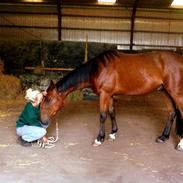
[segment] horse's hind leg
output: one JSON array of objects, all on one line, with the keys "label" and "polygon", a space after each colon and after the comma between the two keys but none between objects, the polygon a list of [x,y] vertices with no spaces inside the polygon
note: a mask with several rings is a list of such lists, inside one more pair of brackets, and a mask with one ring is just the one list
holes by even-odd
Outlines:
[{"label": "horse's hind leg", "polygon": [[176,115],[177,113],[176,120],[176,131],[177,135],[179,135],[181,139],[177,146],[176,147],[177,150],[181,150],[182,152],[183,148],[183,121],[180,111],[177,109]]},{"label": "horse's hind leg", "polygon": [[156,140],[157,143],[164,143],[167,139],[168,141],[169,137],[172,125],[176,115],[175,112],[171,111],[169,115],[163,131],[161,135],[162,136],[159,136]]},{"label": "horse's hind leg", "polygon": [[[182,89],[181,87],[177,93],[174,93],[174,97],[170,98],[172,100],[172,104],[175,112],[176,122],[176,131],[177,135],[179,135],[181,139],[176,148],[177,150],[181,150],[182,152],[183,148],[183,96],[181,95],[183,92],[183,87]],[[164,130],[165,135],[166,137],[166,126]],[[173,91],[175,90],[171,90],[171,93],[175,92]],[[169,131],[168,129],[167,131]],[[167,134],[169,134],[168,132]]]},{"label": "horse's hind leg", "polygon": [[181,96],[177,96],[176,101],[177,106],[176,115],[176,132],[179,137],[180,137],[180,141],[176,147],[177,150],[179,150],[183,151],[183,97]]},{"label": "horse's hind leg", "polygon": [[113,102],[113,98],[111,97],[109,105],[109,115],[111,119],[112,129],[111,134],[109,134],[109,139],[114,140],[115,140],[116,134],[118,130],[118,126],[117,126],[115,114],[115,110]]},{"label": "horse's hind leg", "polygon": [[164,143],[167,139],[168,141],[169,137],[172,125],[176,116],[176,108],[175,103],[171,97],[164,88],[165,94],[165,100],[168,110],[169,115],[163,131],[161,135],[162,136],[159,136],[156,140],[157,143]]}]

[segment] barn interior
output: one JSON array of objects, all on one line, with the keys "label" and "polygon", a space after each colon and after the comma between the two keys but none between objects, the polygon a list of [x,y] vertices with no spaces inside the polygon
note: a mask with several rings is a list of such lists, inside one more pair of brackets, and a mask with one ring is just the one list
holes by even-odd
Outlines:
[{"label": "barn interior", "polygon": [[[55,122],[59,124],[59,139],[54,148],[41,148],[36,145],[32,147],[23,147],[18,143],[15,129],[16,121],[26,102],[24,98],[26,89],[30,88],[42,90],[46,90],[51,80],[57,81],[82,64],[90,60],[107,49],[115,49],[121,52],[132,54],[163,50],[171,51],[183,55],[183,6],[181,0],[178,5],[173,4],[173,0],[153,0],[149,1],[143,0],[121,0],[102,2],[94,0],[0,0],[0,98],[1,102],[0,109],[0,183],[35,183],[39,182],[58,183],[92,183],[96,182],[105,183],[181,183],[183,176],[183,167],[182,152],[175,149],[180,139],[177,135],[173,126],[169,140],[163,144],[159,144],[154,141],[160,135],[167,120],[168,110],[165,101],[166,94],[160,89],[147,95],[139,96],[117,96],[115,100],[116,112],[119,131],[116,140],[112,142],[107,140],[99,147],[93,147],[92,143],[97,135],[99,124],[99,98],[90,90],[79,90],[69,95],[65,108],[57,114],[57,118],[48,129],[48,136],[56,136]],[[106,120],[106,134],[110,131],[111,125],[109,120]]]}]

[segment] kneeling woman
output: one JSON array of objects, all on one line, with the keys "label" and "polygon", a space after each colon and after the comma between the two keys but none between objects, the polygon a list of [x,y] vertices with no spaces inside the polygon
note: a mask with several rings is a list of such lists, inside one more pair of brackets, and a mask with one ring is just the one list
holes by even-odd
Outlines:
[{"label": "kneeling woman", "polygon": [[16,132],[19,137],[18,139],[21,145],[26,146],[30,146],[33,144],[30,142],[33,142],[44,137],[46,133],[46,128],[41,125],[40,118],[40,104],[43,98],[43,94],[40,91],[36,90],[28,89],[26,92],[26,94],[25,99],[28,101],[19,117],[16,122]]}]

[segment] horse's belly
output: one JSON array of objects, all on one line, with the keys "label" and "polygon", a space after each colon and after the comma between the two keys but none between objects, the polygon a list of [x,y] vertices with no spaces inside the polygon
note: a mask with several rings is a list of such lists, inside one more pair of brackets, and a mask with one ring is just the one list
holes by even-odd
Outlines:
[{"label": "horse's belly", "polygon": [[121,81],[117,83],[115,89],[114,93],[117,94],[134,95],[141,95],[149,93],[157,89],[162,83],[162,81],[160,80],[152,80],[140,81],[137,79],[135,80],[134,78],[134,80],[126,82],[121,82]]}]

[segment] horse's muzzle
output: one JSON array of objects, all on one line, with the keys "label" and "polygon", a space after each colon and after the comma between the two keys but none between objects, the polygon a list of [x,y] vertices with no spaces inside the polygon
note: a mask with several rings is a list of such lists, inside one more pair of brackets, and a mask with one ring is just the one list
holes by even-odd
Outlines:
[{"label": "horse's muzzle", "polygon": [[47,121],[41,122],[42,127],[44,128],[48,128],[50,124],[50,121],[48,119]]}]

